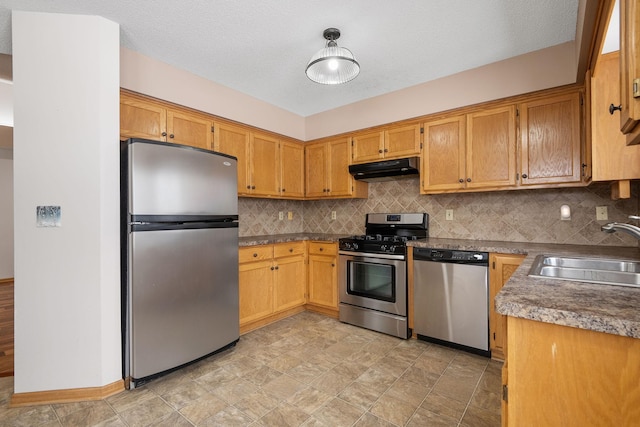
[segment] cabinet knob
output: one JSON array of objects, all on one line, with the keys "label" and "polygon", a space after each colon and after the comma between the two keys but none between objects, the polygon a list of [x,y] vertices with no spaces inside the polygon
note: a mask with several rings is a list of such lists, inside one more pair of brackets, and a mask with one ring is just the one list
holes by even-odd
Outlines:
[{"label": "cabinet knob", "polygon": [[616,110],[621,111],[621,105],[616,106],[615,107],[613,103],[609,105],[609,111],[612,116]]},{"label": "cabinet knob", "polygon": [[166,132],[162,132],[161,135],[162,136],[164,137],[168,134]]},{"label": "cabinet knob", "polygon": [[250,185],[247,185],[247,189],[251,189]]},{"label": "cabinet knob", "polygon": [[293,248],[289,248],[289,252],[293,252]]},{"label": "cabinet knob", "polygon": [[383,149],[382,151],[380,148],[379,153],[383,153]]},{"label": "cabinet knob", "polygon": [[463,183],[464,181],[464,179],[460,178],[459,181],[459,183]]},{"label": "cabinet knob", "polygon": [[274,270],[274,266],[271,266],[270,270],[271,268],[272,272]]},{"label": "cabinet knob", "polygon": [[467,182],[471,182],[473,180],[471,178],[467,178],[466,180]]},{"label": "cabinet knob", "polygon": [[255,189],[256,187],[255,186],[251,186],[251,189]]},{"label": "cabinet knob", "polygon": [[282,188],[282,192],[286,192],[286,189],[284,188]]},{"label": "cabinet knob", "polygon": [[320,246],[319,251],[322,252],[323,250],[322,246],[321,248]]},{"label": "cabinet knob", "polygon": [[524,173],[522,174],[522,178],[526,178],[524,179],[528,178],[528,175]]},{"label": "cabinet knob", "polygon": [[384,149],[384,152],[387,153],[388,151],[388,149]]},{"label": "cabinet knob", "polygon": [[333,263],[330,265],[333,267],[335,267],[335,264]]},{"label": "cabinet knob", "polygon": [[257,253],[253,253],[253,256],[254,258],[258,256],[258,254]]},{"label": "cabinet knob", "polygon": [[279,268],[279,266],[275,266],[275,270],[278,270]]},{"label": "cabinet knob", "polygon": [[174,138],[174,134],[170,134],[169,136],[170,138]]}]

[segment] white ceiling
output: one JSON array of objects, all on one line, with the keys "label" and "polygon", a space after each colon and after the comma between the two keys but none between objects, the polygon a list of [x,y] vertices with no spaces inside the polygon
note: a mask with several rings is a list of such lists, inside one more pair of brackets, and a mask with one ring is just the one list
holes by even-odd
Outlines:
[{"label": "white ceiling", "polygon": [[[0,0],[0,53],[11,54],[11,10],[98,15],[120,24],[121,44],[130,49],[173,65],[305,117],[313,114],[487,64],[575,39],[578,5],[577,0],[351,0],[336,3],[315,0],[6,0]],[[351,50],[361,65],[361,73],[354,81],[338,86],[319,85],[307,79],[304,70],[310,57],[324,46],[323,29],[336,26],[343,33],[337,44]]]}]

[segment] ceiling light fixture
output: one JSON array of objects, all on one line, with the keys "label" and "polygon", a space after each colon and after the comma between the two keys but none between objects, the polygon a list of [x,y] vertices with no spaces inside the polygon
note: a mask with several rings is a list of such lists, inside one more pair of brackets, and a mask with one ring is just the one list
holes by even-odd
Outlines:
[{"label": "ceiling light fixture", "polygon": [[359,73],[360,67],[352,52],[348,48],[338,47],[336,41],[340,36],[340,31],[335,28],[329,28],[323,31],[323,37],[327,40],[325,48],[321,49],[312,57],[307,66],[305,71],[308,78],[315,82],[329,85],[342,84],[354,79]]}]

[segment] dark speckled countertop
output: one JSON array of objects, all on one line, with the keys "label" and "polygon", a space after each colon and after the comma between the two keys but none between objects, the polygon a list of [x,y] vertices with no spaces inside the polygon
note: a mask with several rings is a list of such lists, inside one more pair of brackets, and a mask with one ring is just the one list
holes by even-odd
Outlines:
[{"label": "dark speckled countertop", "polygon": [[289,242],[296,241],[303,241],[307,240],[337,242],[339,238],[348,236],[346,235],[338,234],[316,233],[290,233],[288,234],[264,235],[256,236],[240,237],[239,242],[239,247]]},{"label": "dark speckled countertop", "polygon": [[529,277],[528,273],[535,257],[540,254],[561,255],[640,260],[640,247],[614,247],[503,242],[429,238],[410,243],[410,246],[440,249],[456,249],[527,255],[523,262],[496,297],[496,311],[505,315],[624,336],[640,338],[640,288],[586,283],[562,280]]}]

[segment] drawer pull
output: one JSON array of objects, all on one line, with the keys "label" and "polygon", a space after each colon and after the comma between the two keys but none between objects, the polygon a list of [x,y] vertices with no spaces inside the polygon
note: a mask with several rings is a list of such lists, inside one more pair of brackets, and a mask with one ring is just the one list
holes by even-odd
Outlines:
[{"label": "drawer pull", "polygon": [[259,255],[257,253],[253,253],[253,257],[257,257]]},{"label": "drawer pull", "polygon": [[293,252],[293,248],[289,248],[289,252]]}]

